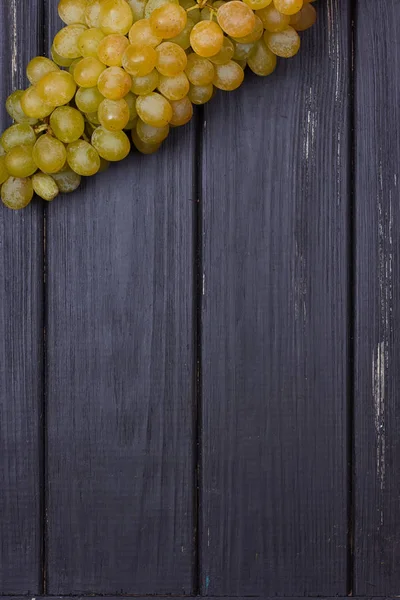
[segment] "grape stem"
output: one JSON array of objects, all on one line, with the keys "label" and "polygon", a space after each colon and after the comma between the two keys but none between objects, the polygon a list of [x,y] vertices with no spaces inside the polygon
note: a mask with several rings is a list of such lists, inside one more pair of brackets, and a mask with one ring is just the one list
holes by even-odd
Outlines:
[{"label": "grape stem", "polygon": [[38,125],[33,128],[35,133],[38,134],[42,132],[46,131],[49,129],[49,125],[47,123],[43,123],[39,125]]}]

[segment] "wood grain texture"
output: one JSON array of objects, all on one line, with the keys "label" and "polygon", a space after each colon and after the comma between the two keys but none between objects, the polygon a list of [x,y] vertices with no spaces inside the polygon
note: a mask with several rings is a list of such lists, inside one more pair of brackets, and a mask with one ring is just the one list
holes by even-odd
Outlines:
[{"label": "wood grain texture", "polygon": [[[41,587],[40,482],[40,417],[42,402],[42,295],[43,279],[42,272],[43,220],[41,203],[35,201],[23,211],[14,212],[7,209],[0,203],[0,450],[0,593],[40,593]],[[0,69],[1,93],[0,126],[1,132],[12,123],[4,108],[5,97],[14,90],[26,86],[25,67],[28,61],[40,51],[42,14],[40,0],[32,0],[27,11],[27,3],[16,0],[0,0]]]},{"label": "wood grain texture", "polygon": [[349,1],[330,0],[318,3],[319,25],[304,36],[300,56],[279,66],[277,73],[266,80],[249,77],[241,89],[233,94],[219,94],[205,110],[203,150],[203,249],[204,283],[203,310],[203,424],[201,565],[203,595],[345,595],[347,542],[347,433],[348,319],[349,107]]},{"label": "wood grain texture", "polygon": [[400,416],[398,399],[400,384],[400,337],[399,333],[400,313],[400,242],[397,234],[400,225],[399,192],[400,144],[398,130],[400,115],[400,8],[398,2],[391,0],[377,3],[372,0],[359,0],[356,21],[356,93],[355,97],[356,171],[356,286],[355,443],[355,595],[372,594],[377,595],[398,594],[400,583],[400,514],[399,510],[400,474],[398,466],[400,458]]},{"label": "wood grain texture", "polygon": [[[149,594],[160,593],[192,593],[193,524],[193,424],[193,346],[192,313],[193,215],[194,127],[177,130],[163,151],[151,158],[133,154],[122,164],[112,166],[107,172],[87,180],[80,191],[51,205],[47,214],[48,304],[47,418],[48,504],[47,580],[49,593]],[[56,1],[51,3],[51,30],[60,25],[55,19]]]}]

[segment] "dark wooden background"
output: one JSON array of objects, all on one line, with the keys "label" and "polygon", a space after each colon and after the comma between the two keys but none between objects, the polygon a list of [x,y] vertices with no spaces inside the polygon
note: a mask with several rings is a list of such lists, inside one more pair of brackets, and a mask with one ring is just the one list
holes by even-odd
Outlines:
[{"label": "dark wooden background", "polygon": [[[399,595],[400,585],[400,214],[399,191],[400,149],[400,4],[398,0],[318,0],[319,25],[303,36],[302,52],[267,79],[250,77],[237,93],[220,93],[184,128],[174,131],[162,151],[153,157],[133,156],[83,185],[81,191],[45,206],[37,201],[20,214],[0,209],[0,596],[123,595],[310,597]],[[24,67],[32,56],[46,52],[58,27],[57,0],[0,0],[0,97],[25,84]],[[9,122],[2,108],[0,122],[2,130]]]}]

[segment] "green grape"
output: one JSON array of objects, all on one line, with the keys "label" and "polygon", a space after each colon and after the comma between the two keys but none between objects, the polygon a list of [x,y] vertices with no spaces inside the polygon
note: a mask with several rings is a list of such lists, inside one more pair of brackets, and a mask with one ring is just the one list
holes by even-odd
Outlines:
[{"label": "green grape", "polygon": [[36,91],[43,102],[53,106],[60,106],[66,104],[75,96],[76,86],[74,79],[71,74],[63,71],[49,73],[43,77],[36,86]]},{"label": "green grape", "polygon": [[98,118],[98,111],[90,113],[85,113],[85,116],[88,122],[93,125],[98,126],[100,125],[100,122]]},{"label": "green grape", "polygon": [[83,140],[79,140],[72,143],[67,146],[67,161],[70,168],[79,175],[84,176],[91,176],[97,173],[100,168],[100,158],[98,153],[94,147],[90,143]]},{"label": "green grape", "polygon": [[31,84],[35,84],[39,82],[42,77],[48,73],[52,72],[59,71],[59,67],[51,60],[45,57],[34,57],[28,64],[26,71],[27,77]]},{"label": "green grape", "polygon": [[100,105],[98,111],[98,117],[101,125],[108,130],[112,131],[116,131],[124,129],[130,119],[130,114],[129,107],[126,101],[122,99],[116,101],[112,100],[104,99]]},{"label": "green grape", "polygon": [[24,90],[16,90],[7,98],[6,103],[6,109],[11,118],[17,123],[26,123],[30,125],[34,125],[37,123],[37,119],[26,116],[22,108],[21,103],[21,99],[24,94]]},{"label": "green grape", "polygon": [[152,154],[158,151],[162,143],[154,144],[146,143],[141,140],[138,135],[134,128],[131,133],[133,143],[137,150],[143,154],[148,155]]},{"label": "green grape", "polygon": [[5,160],[5,164],[8,172],[12,177],[23,178],[30,177],[38,169],[32,156],[33,145],[20,145],[12,148],[7,154]]},{"label": "green grape", "polygon": [[80,58],[76,59],[75,59],[68,68],[68,72],[74,77],[75,67],[79,64],[82,59]]},{"label": "green grape", "polygon": [[161,75],[159,84],[158,89],[164,97],[170,100],[174,101],[179,100],[186,96],[189,90],[189,81],[185,73],[184,72],[172,77],[168,77]]},{"label": "green grape", "polygon": [[97,58],[91,57],[87,57],[82,59],[81,59],[74,69],[74,77],[75,81],[79,87],[88,88],[92,88],[96,86],[100,76],[106,68],[104,64],[100,62]]},{"label": "green grape", "polygon": [[120,67],[109,67],[103,71],[98,80],[98,89],[103,96],[111,100],[117,100],[123,98],[130,91],[132,84],[131,76]]},{"label": "green grape", "polygon": [[274,72],[277,64],[277,58],[275,54],[266,46],[263,40],[259,40],[255,45],[255,50],[249,58],[248,63],[249,68],[258,76],[267,76]]},{"label": "green grape", "polygon": [[214,11],[212,11],[211,7],[207,6],[205,8],[201,9],[200,16],[201,14],[201,20],[207,21],[212,20],[216,21],[216,12]]},{"label": "green grape", "polygon": [[81,33],[78,39],[78,47],[83,58],[84,57],[97,57],[97,53],[100,42],[104,39],[105,35],[100,29],[96,28],[91,28]]},{"label": "green grape", "polygon": [[[205,57],[210,57],[217,54],[222,48],[224,41],[224,36],[221,27],[215,21],[200,21],[192,28],[190,36],[190,42],[193,49],[198,55]],[[232,2],[228,2],[227,4],[232,4]]]},{"label": "green grape", "polygon": [[96,112],[98,109],[98,107],[104,98],[97,87],[85,88],[79,88],[75,96],[75,102],[77,107],[81,112],[86,113]]},{"label": "green grape", "polygon": [[247,66],[247,62],[248,61],[244,60],[235,59],[234,62],[236,62],[244,71]]},{"label": "green grape", "polygon": [[144,18],[144,13],[145,7],[147,0],[127,0],[128,4],[130,5],[133,17],[134,22]]},{"label": "green grape", "polygon": [[110,164],[109,161],[107,161],[101,157],[100,158],[100,167],[98,172],[100,173],[105,171],[109,168]]},{"label": "green grape", "polygon": [[131,92],[129,92],[125,97],[124,99],[128,106],[129,112],[129,123],[133,121],[137,116],[136,105],[136,95],[135,95]]},{"label": "green grape", "polygon": [[91,28],[100,28],[100,15],[101,7],[105,0],[87,0],[87,4],[85,10],[85,17],[86,25]]},{"label": "green grape", "polygon": [[59,189],[56,182],[53,177],[49,175],[39,171],[33,175],[32,180],[33,189],[36,194],[43,199],[47,201],[52,201],[59,193]]},{"label": "green grape", "polygon": [[268,31],[273,32],[277,32],[282,31],[289,25],[290,21],[290,16],[280,13],[276,8],[274,2],[263,9],[257,10],[255,14],[261,19],[264,28]]},{"label": "green grape", "polygon": [[214,89],[212,83],[200,86],[191,85],[188,93],[188,97],[191,102],[196,105],[201,105],[207,102],[213,97],[213,93]]},{"label": "green grape", "polygon": [[9,177],[9,173],[8,173],[5,160],[7,160],[6,159],[5,155],[1,155],[3,156],[0,156],[0,186]]},{"label": "green grape", "polygon": [[208,59],[201,57],[194,53],[190,53],[187,58],[187,64],[185,72],[191,84],[196,85],[206,85],[212,82],[215,74],[214,66]]},{"label": "green grape", "polygon": [[139,118],[136,125],[136,132],[138,136],[144,143],[153,144],[159,144],[167,138],[170,128],[168,124],[162,127],[154,127],[149,125],[145,123]]},{"label": "green grape", "polygon": [[1,188],[1,198],[4,204],[10,209],[17,210],[24,208],[30,203],[33,197],[33,188],[31,178],[19,178],[9,177],[3,184]]},{"label": "green grape", "polygon": [[49,174],[57,173],[65,164],[67,155],[65,147],[63,143],[50,135],[51,134],[45,134],[38,139],[33,149],[33,158],[38,168],[42,171]]},{"label": "green grape", "polygon": [[37,119],[42,119],[50,115],[54,108],[52,105],[45,103],[39,95],[36,86],[31,86],[24,92],[20,99],[21,108],[26,116]]},{"label": "green grape", "polygon": [[238,88],[242,84],[244,77],[244,72],[240,65],[233,61],[229,61],[227,64],[215,66],[215,76],[213,82],[214,86],[219,89],[226,91],[232,91]]},{"label": "green grape", "polygon": [[180,34],[183,30],[187,21],[187,14],[185,9],[178,4],[167,3],[159,7],[152,12],[150,16],[150,25],[155,34],[161,38],[166,39],[172,38]]},{"label": "green grape", "polygon": [[86,0],[60,0],[58,6],[58,13],[62,21],[68,25],[79,23],[82,24],[86,24],[85,16],[85,12],[87,4]]},{"label": "green grape", "polygon": [[2,146],[7,153],[13,148],[20,145],[31,145],[35,144],[36,140],[36,135],[33,129],[30,125],[26,124],[15,124],[6,129],[3,133],[0,139]]},{"label": "green grape", "polygon": [[51,48],[51,56],[55,64],[61,67],[63,67],[68,68],[72,63],[74,59],[65,58],[58,54],[55,49],[53,44]]},{"label": "green grape", "polygon": [[155,127],[162,127],[168,124],[172,117],[172,109],[168,100],[158,93],[153,92],[145,96],[138,96],[136,103],[136,109],[139,117],[146,123]]},{"label": "green grape", "polygon": [[243,44],[234,41],[234,48],[235,48],[234,52],[233,59],[241,61],[247,61],[250,57],[255,51],[256,47],[255,48],[255,43]]},{"label": "green grape", "polygon": [[66,59],[74,59],[80,57],[81,53],[78,44],[80,36],[87,28],[85,25],[79,24],[72,24],[74,25],[69,25],[60,30],[56,35],[53,42],[53,46],[56,53],[60,56]]},{"label": "green grape", "polygon": [[198,3],[194,0],[180,0],[179,2],[182,7],[186,10],[189,18],[195,23],[199,22],[201,18],[201,14]]},{"label": "green grape", "polygon": [[213,64],[225,64],[231,60],[233,56],[234,52],[234,46],[232,41],[228,38],[224,36],[222,48],[216,55],[208,57]]},{"label": "green grape", "polygon": [[147,20],[149,18],[153,11],[165,4],[179,4],[179,0],[148,0],[145,6],[144,16]]},{"label": "green grape", "polygon": [[70,193],[76,190],[79,186],[81,182],[81,176],[76,173],[67,165],[60,170],[56,173],[52,174],[52,177],[55,181],[61,193]]},{"label": "green grape", "polygon": [[56,138],[57,138],[64,143],[71,143],[77,140],[83,135],[85,126],[84,118],[79,110],[68,106],[65,106],[55,109],[50,118],[50,124],[52,131]]},{"label": "green grape", "polygon": [[160,74],[167,76],[172,76],[177,75],[186,69],[187,62],[187,56],[184,50],[178,45],[172,42],[163,42],[156,48],[157,58],[156,67]]},{"label": "green grape", "polygon": [[137,77],[143,76],[151,72],[155,67],[157,59],[157,52],[150,46],[146,46],[139,48],[130,45],[125,52],[122,59],[122,67],[131,75]]},{"label": "green grape", "polygon": [[91,139],[93,145],[101,157],[108,161],[113,162],[122,160],[129,154],[130,148],[130,144],[129,139],[123,131],[115,131],[113,132],[109,131],[103,127],[98,127],[94,132]]},{"label": "green grape", "polygon": [[107,35],[116,33],[119,34],[126,35],[133,23],[133,16],[132,11],[128,3],[124,0],[104,0],[104,1],[100,9],[100,26],[103,32]]},{"label": "green grape", "polygon": [[196,23],[190,18],[188,18],[185,26],[183,30],[176,36],[170,39],[171,42],[175,43],[185,50],[190,49],[190,33]]},{"label": "green grape", "polygon": [[170,123],[171,126],[182,126],[189,122],[193,115],[193,107],[192,103],[189,98],[186,96],[179,100],[170,102],[172,109],[172,117]]},{"label": "green grape", "polygon": [[131,90],[134,94],[139,95],[145,95],[153,91],[157,88],[159,81],[159,75],[157,70],[153,69],[150,73],[142,77],[133,77]]},{"label": "green grape", "polygon": [[1,143],[1,140],[0,143],[0,157],[3,156],[5,156],[6,152],[4,149],[4,148]]},{"label": "green grape", "polygon": [[144,46],[149,46],[154,47],[158,46],[162,42],[162,38],[156,35],[152,29],[149,19],[141,19],[133,24],[129,32],[129,39],[131,46],[137,48],[141,48]]},{"label": "green grape", "polygon": [[122,58],[125,51],[129,45],[129,41],[125,36],[117,34],[112,34],[105,37],[99,44],[97,52],[98,59],[104,64],[108,66],[116,66],[120,67],[122,64]]}]

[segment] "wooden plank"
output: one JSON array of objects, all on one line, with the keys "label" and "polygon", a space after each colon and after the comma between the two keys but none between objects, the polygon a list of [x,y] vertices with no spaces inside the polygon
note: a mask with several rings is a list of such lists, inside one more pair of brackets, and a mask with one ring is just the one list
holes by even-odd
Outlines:
[{"label": "wooden plank", "polygon": [[203,314],[203,403],[201,577],[203,595],[347,595],[347,420],[348,334],[349,102],[350,1],[331,0],[319,3],[319,26],[304,35],[301,55],[279,67],[277,74],[265,80],[248,77],[240,91],[219,96],[205,109],[203,167],[203,257],[204,279]]},{"label": "wooden plank", "polygon": [[[0,203],[0,330],[0,572],[0,594],[39,593],[41,589],[40,556],[41,551],[40,512],[40,418],[43,388],[42,383],[42,348],[43,229],[42,225],[43,217],[42,205],[37,200],[21,212],[10,211]],[[9,126],[11,121],[5,111],[4,104],[7,95],[16,89],[26,86],[25,69],[27,62],[40,51],[42,19],[41,0],[32,0],[27,11],[25,3],[14,0],[0,0],[0,74],[2,97],[0,116],[0,132]]]},{"label": "wooden plank", "polygon": [[400,246],[397,232],[400,222],[399,197],[399,179],[400,147],[397,128],[400,116],[400,13],[398,3],[392,0],[377,3],[372,0],[358,1],[356,29],[355,157],[356,161],[356,298],[355,425],[355,474],[355,591],[357,595],[372,594],[377,595],[398,594],[400,582],[400,516],[398,508],[398,499],[400,492],[400,475],[398,467],[400,452],[398,396],[400,388],[400,374],[399,363],[400,341],[397,325],[400,317],[399,292],[399,266]]},{"label": "wooden plank", "polygon": [[[48,401],[48,565],[47,580],[49,594],[76,594],[83,593],[116,594],[191,593],[193,585],[192,568],[193,542],[193,466],[192,445],[193,369],[192,292],[193,270],[193,218],[194,126],[178,130],[162,152],[153,157],[140,157],[137,153],[109,171],[89,180],[70,198],[64,197],[51,205],[48,215],[48,361],[47,365]],[[51,32],[58,26],[53,2],[49,16]]]}]

